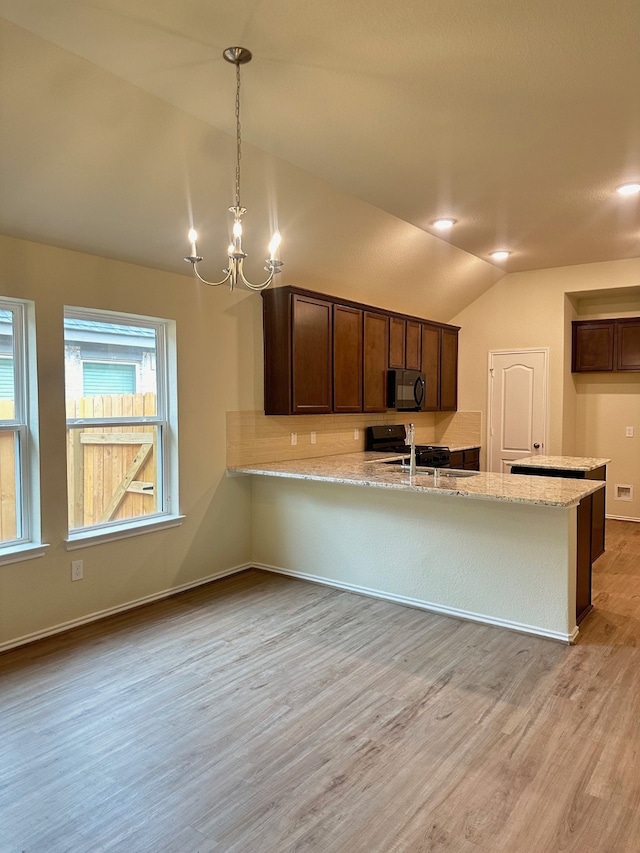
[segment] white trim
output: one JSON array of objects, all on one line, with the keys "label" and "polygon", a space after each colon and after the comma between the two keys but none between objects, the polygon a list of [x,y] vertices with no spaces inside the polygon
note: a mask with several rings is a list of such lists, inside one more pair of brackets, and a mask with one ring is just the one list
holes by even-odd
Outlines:
[{"label": "white trim", "polygon": [[66,632],[80,626],[104,619],[104,618],[138,608],[149,604],[207,584],[222,578],[253,568],[254,563],[247,563],[239,566],[233,567],[197,580],[190,582],[119,605],[50,627],[0,644],[0,653],[58,634]]},{"label": "white trim", "polygon": [[37,544],[31,543],[21,545],[16,545],[4,551],[0,549],[0,566],[42,557],[50,546],[44,543]]},{"label": "white trim", "polygon": [[550,355],[550,347],[531,347],[529,348],[518,348],[496,349],[488,351],[488,367],[487,378],[488,390],[486,426],[486,468],[490,473],[493,469],[491,431],[493,426],[491,422],[493,387],[492,361],[494,355],[505,355],[510,354],[519,355],[525,353],[541,353],[545,356],[543,397],[544,413],[544,424],[543,447],[546,452],[547,440],[550,433],[549,379]]},{"label": "white trim", "polygon": [[633,522],[636,523],[640,523],[640,518],[631,517],[615,515],[606,514],[606,519],[625,521]]},{"label": "white trim", "polygon": [[251,565],[259,569],[320,584],[342,590],[376,598],[446,616],[512,630],[521,633],[547,638],[567,644],[572,644],[578,636],[579,630],[577,626],[569,633],[547,630],[538,627],[476,613],[456,608],[452,608],[422,600],[380,591],[366,587],[332,580],[301,572],[292,571],[266,564],[255,562]]},{"label": "white trim", "polygon": [[99,544],[106,542],[128,538],[142,534],[180,526],[185,518],[184,514],[170,517],[164,516],[147,519],[143,518],[134,525],[129,522],[126,526],[120,526],[109,529],[104,528],[97,530],[93,528],[80,530],[65,540],[65,546],[68,551]]}]

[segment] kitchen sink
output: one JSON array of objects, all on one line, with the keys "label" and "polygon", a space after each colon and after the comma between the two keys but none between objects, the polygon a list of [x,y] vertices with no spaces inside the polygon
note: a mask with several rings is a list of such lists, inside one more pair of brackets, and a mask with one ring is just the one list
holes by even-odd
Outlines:
[{"label": "kitchen sink", "polygon": [[[437,470],[439,479],[455,479],[472,477],[476,476],[481,472],[472,470],[462,470],[442,468],[437,468],[416,465],[416,473],[433,475],[435,470]],[[381,460],[383,464],[395,465],[399,465],[402,471],[408,472],[410,467],[408,463],[405,459],[394,459],[390,460]]]}]

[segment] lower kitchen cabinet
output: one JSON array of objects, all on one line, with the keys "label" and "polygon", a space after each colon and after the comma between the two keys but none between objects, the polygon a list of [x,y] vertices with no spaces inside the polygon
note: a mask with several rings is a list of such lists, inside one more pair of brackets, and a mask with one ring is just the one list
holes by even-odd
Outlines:
[{"label": "lower kitchen cabinet", "polygon": [[475,447],[450,453],[450,467],[459,470],[480,470],[480,447]]}]

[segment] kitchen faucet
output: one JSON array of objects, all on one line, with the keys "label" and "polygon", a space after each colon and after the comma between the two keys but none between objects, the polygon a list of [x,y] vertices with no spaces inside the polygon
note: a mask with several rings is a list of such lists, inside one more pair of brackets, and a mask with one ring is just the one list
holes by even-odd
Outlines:
[{"label": "kitchen faucet", "polygon": [[415,438],[415,428],[413,423],[410,423],[409,426],[409,436],[408,434],[410,449],[410,454],[409,475],[412,476],[416,474],[416,461]]}]

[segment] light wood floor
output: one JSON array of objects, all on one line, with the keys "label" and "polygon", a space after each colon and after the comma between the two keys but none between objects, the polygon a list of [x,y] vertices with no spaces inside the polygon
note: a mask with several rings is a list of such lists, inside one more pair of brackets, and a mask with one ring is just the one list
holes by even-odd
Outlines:
[{"label": "light wood floor", "polygon": [[640,842],[640,524],[609,522],[606,553],[595,565],[596,609],[586,620],[575,648],[255,571],[0,656],[0,853],[291,853],[417,853],[421,851],[468,853],[639,853]]}]

